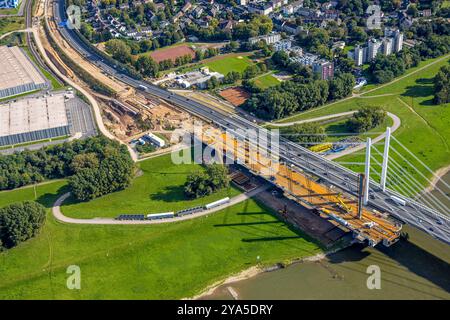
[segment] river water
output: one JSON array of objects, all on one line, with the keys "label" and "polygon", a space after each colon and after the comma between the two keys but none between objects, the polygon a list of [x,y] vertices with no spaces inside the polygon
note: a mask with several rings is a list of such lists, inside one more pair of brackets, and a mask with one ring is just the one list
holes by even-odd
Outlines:
[{"label": "river water", "polygon": [[[408,240],[403,239],[389,248],[382,247],[378,249],[355,245],[330,256],[318,262],[305,262],[292,265],[276,271],[263,273],[249,279],[225,285],[218,287],[212,295],[203,298],[210,299],[233,299],[228,286],[238,294],[239,299],[450,299],[450,246],[434,239],[422,232],[405,225],[404,230],[410,235]],[[371,265],[379,266],[381,273],[381,289],[368,289],[367,280],[369,276],[366,269]],[[450,182],[450,174],[446,174],[444,181]],[[443,196],[435,191],[433,193],[443,201]],[[440,182],[439,186],[443,190],[444,185]]]}]

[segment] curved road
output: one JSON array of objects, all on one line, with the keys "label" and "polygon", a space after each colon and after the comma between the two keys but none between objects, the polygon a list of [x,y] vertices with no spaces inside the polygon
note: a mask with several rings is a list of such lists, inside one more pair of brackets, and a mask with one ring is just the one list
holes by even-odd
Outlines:
[{"label": "curved road", "polygon": [[[307,111],[300,113],[278,120],[279,121],[283,121],[302,115],[322,109],[326,108],[332,105],[355,98],[374,98],[392,95],[390,94],[384,94],[373,96],[364,96],[367,94],[375,91],[397,82],[402,80],[427,68],[446,59],[450,58],[450,53],[442,57],[411,72],[397,78],[387,83],[380,85],[376,87],[360,93],[354,93],[350,96],[330,103],[316,108],[311,109]],[[269,122],[268,124],[273,125],[274,123]]]},{"label": "curved road", "polygon": [[53,215],[58,221],[66,223],[77,224],[102,225],[142,225],[155,224],[170,223],[192,219],[207,215],[221,210],[247,200],[270,187],[270,184],[267,183],[249,192],[241,194],[230,199],[230,202],[224,205],[188,215],[168,219],[150,220],[116,220],[113,218],[99,218],[85,219],[66,217],[61,211],[61,205],[70,195],[70,193],[65,193],[56,200],[52,208]]},{"label": "curved road", "polygon": [[[97,54],[95,50],[79,39],[77,34],[66,27],[57,29],[69,44],[83,56],[99,66],[105,72],[111,76],[131,86],[141,90],[146,94],[157,97],[181,108],[231,133],[238,139],[245,140],[247,136],[241,131],[248,130],[265,133],[264,129],[254,123],[236,115],[226,115],[216,110],[212,110],[207,106],[154,85],[146,81],[134,79],[123,73],[117,64],[112,65]],[[387,212],[400,220],[426,232],[436,238],[450,244],[450,221],[449,217],[412,199],[407,198],[396,191],[387,189],[383,191],[377,182],[370,180],[371,199],[369,201],[369,206],[383,212]],[[279,158],[294,167],[320,178],[325,182],[338,187],[349,194],[357,196],[359,188],[358,183],[358,174],[339,164],[314,153],[280,136],[278,151]],[[55,0],[55,22],[59,23],[65,20],[65,14],[62,5],[64,0]],[[399,206],[390,199],[393,195],[406,201],[405,206]],[[268,148],[272,147],[266,135],[260,134],[259,136]]]},{"label": "curved road", "polygon": [[[357,110],[354,111],[344,112],[341,113],[314,118],[302,120],[285,123],[272,123],[269,125],[276,127],[285,127],[297,124],[326,120],[354,114]],[[332,160],[355,152],[360,150],[365,149],[366,145],[364,144],[360,144],[354,147],[346,149],[340,152],[335,153],[325,156],[325,158]],[[401,123],[400,117],[387,111],[387,115],[393,120],[393,124],[391,128],[392,133],[396,131],[400,127]],[[387,134],[384,132],[372,140],[372,145],[384,139]]]}]

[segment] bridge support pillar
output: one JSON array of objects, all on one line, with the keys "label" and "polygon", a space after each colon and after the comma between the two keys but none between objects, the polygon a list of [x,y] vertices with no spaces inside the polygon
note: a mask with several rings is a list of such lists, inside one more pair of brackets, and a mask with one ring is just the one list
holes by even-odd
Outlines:
[{"label": "bridge support pillar", "polygon": [[386,183],[388,164],[389,150],[390,146],[391,128],[387,126],[385,141],[383,159],[382,170],[381,174],[380,187],[382,188],[383,192],[386,190]]},{"label": "bridge support pillar", "polygon": [[365,178],[364,174],[360,174],[359,176],[358,191],[358,218],[361,219],[362,215],[363,199],[365,182]]},{"label": "bridge support pillar", "polygon": [[367,138],[366,146],[366,150],[365,169],[365,176],[364,195],[364,205],[368,204],[369,195],[370,175],[370,168],[371,148],[371,138]]}]

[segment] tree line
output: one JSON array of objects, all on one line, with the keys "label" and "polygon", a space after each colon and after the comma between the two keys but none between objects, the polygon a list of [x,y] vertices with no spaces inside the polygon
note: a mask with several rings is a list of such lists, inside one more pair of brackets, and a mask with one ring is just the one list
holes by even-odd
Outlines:
[{"label": "tree line", "polygon": [[329,101],[343,98],[350,95],[355,84],[355,80],[353,75],[349,73],[343,73],[330,80],[318,80],[310,79],[310,81],[301,82],[293,81],[286,81],[277,86],[271,87],[263,91],[252,94],[252,97],[243,104],[243,108],[261,118],[269,120],[279,119],[284,117],[322,105]]},{"label": "tree line", "polygon": [[42,148],[38,150],[26,150],[9,155],[0,155],[0,190],[7,190],[52,179],[71,177],[70,185],[76,198],[80,200],[85,200],[124,188],[129,184],[133,171],[134,165],[126,147],[103,136],[97,136]]},{"label": "tree line", "polygon": [[434,100],[433,100],[435,104],[442,104],[450,102],[450,66],[442,66],[439,71],[434,78]]}]

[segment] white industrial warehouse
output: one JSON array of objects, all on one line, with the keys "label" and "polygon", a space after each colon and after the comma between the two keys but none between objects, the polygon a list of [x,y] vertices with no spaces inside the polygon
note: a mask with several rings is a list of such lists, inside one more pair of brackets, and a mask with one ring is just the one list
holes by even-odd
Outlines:
[{"label": "white industrial warehouse", "polygon": [[23,99],[5,104],[0,106],[0,146],[11,145],[32,141],[42,140],[57,137],[65,136],[70,134],[70,128],[66,105],[66,97],[64,93],[60,93],[49,96],[29,98]]},{"label": "white industrial warehouse", "polygon": [[40,73],[24,53],[19,47],[14,47],[0,46],[0,99],[3,98],[37,90],[47,86],[46,80]]}]

